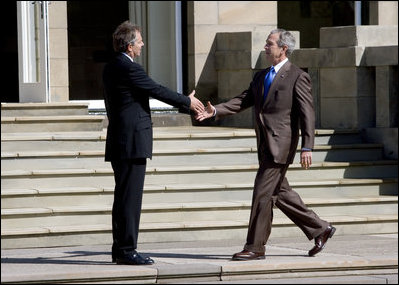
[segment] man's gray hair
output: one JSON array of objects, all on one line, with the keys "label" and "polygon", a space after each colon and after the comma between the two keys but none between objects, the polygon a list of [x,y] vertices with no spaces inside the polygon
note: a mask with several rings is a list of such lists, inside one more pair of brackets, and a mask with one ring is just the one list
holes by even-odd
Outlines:
[{"label": "man's gray hair", "polygon": [[279,35],[279,40],[277,41],[277,45],[280,47],[287,46],[287,48],[286,55],[289,56],[291,55],[295,48],[295,44],[296,42],[295,38],[290,32],[283,29],[275,29],[271,31],[270,34],[273,34],[278,33]]}]

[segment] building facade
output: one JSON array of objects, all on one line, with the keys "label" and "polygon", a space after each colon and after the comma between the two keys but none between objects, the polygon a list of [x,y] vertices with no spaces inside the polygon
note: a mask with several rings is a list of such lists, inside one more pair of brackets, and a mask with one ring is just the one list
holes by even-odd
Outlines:
[{"label": "building facade", "polygon": [[[247,88],[254,72],[266,67],[262,51],[268,32],[277,27],[293,31],[297,38],[297,49],[291,60],[312,75],[318,128],[366,129],[371,128],[385,128],[396,129],[396,145],[397,141],[397,39],[398,1],[163,1],[98,1],[94,3],[85,1],[19,1],[6,4],[9,14],[4,17],[2,27],[5,37],[2,49],[9,72],[4,78],[10,85],[10,91],[2,95],[2,102],[52,102],[87,101],[93,109],[104,109],[101,74],[104,65],[112,55],[112,33],[118,24],[128,19],[142,27],[145,49],[139,61],[151,77],[174,90],[185,93],[194,89],[201,100],[216,103],[227,100]],[[227,126],[250,127],[253,123],[250,110],[218,123]],[[151,104],[154,109],[169,107],[153,100]]]}]

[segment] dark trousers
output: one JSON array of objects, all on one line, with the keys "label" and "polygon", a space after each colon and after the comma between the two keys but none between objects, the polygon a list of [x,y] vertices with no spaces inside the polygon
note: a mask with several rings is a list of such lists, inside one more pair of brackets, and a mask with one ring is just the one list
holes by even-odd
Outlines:
[{"label": "dark trousers", "polygon": [[134,250],[137,248],[137,244],[141,211],[142,203],[142,199],[144,183],[146,167],[146,158],[140,158],[140,159],[113,161],[111,163],[114,172],[115,184],[114,199],[112,213],[113,253],[117,254],[123,252]]},{"label": "dark trousers", "polygon": [[250,218],[247,237],[247,241],[244,249],[255,252],[265,252],[265,245],[270,235],[272,226],[273,214],[273,206],[275,205],[303,231],[308,238],[310,240],[316,237],[326,229],[329,223],[319,218],[312,210],[308,209],[300,197],[290,186],[285,176],[289,165],[277,164],[273,162],[264,162],[259,167],[255,181]]}]

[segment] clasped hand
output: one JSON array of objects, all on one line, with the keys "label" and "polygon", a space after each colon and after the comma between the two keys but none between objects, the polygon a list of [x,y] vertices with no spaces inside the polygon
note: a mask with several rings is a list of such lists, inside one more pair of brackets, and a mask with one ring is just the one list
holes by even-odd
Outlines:
[{"label": "clasped hand", "polygon": [[196,113],[196,115],[197,115],[204,112],[205,110],[205,108],[202,102],[195,97],[194,98],[195,92],[195,90],[193,90],[189,95],[189,97],[191,101],[190,105],[190,109]]},{"label": "clasped hand", "polygon": [[202,121],[209,118],[213,117],[215,113],[215,107],[211,105],[211,104],[208,100],[207,105],[206,109],[202,102],[195,97],[194,98],[195,93],[194,89],[189,95],[189,96],[191,100],[190,109],[194,111],[196,113],[195,118],[197,120],[201,122]]},{"label": "clasped hand", "polygon": [[208,100],[207,105],[203,112],[199,113],[196,114],[195,119],[201,122],[202,121],[210,118],[214,116],[216,111],[214,106],[213,106]]}]

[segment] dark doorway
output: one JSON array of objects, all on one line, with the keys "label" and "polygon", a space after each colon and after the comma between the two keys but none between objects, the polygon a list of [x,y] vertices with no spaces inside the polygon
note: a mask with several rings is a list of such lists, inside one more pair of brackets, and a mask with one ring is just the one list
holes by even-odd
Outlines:
[{"label": "dark doorway", "polygon": [[[355,24],[355,20],[354,1],[277,1],[278,9],[278,27],[281,28],[292,31],[300,31],[300,48],[319,48],[319,36],[321,27],[346,26],[351,26]],[[368,10],[369,8],[368,1],[362,1],[362,25],[368,25]]]},{"label": "dark doorway", "polygon": [[67,1],[68,25],[68,41],[69,63],[69,100],[103,100],[102,75],[102,71],[105,64],[113,55],[112,40],[112,34],[119,24],[129,19],[128,1]]},{"label": "dark doorway", "polygon": [[3,1],[2,8],[3,13],[0,20],[0,24],[1,34],[0,41],[3,71],[2,74],[2,83],[1,102],[19,102],[19,92],[18,55],[17,22],[17,5],[16,1]]}]

